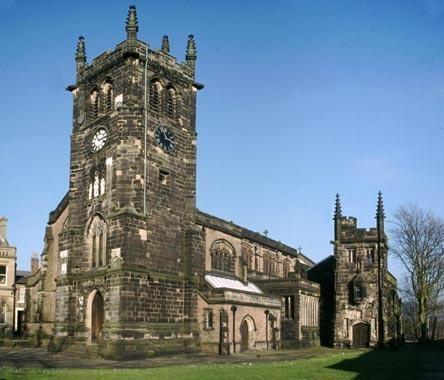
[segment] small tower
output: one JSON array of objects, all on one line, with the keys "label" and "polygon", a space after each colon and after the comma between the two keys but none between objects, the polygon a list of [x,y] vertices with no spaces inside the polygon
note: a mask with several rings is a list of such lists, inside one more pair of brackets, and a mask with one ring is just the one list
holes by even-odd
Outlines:
[{"label": "small tower", "polygon": [[170,51],[169,40],[167,35],[164,35],[162,41],[161,51],[166,54],[169,54]]},{"label": "small tower", "polygon": [[136,7],[134,5],[129,7],[129,9],[126,24],[127,39],[130,40],[137,40],[138,24],[137,15],[136,11]]},{"label": "small tower", "polygon": [[76,59],[76,68],[77,78],[81,75],[82,75],[85,69],[86,63],[85,41],[83,36],[79,36],[77,44],[75,59]]}]

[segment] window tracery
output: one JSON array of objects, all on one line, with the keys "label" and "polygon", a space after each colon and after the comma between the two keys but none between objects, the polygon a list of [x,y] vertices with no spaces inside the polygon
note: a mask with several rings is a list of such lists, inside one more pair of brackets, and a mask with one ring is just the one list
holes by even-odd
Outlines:
[{"label": "window tracery", "polygon": [[90,247],[91,265],[93,268],[98,267],[105,266],[108,260],[106,252],[107,252],[106,245],[106,239],[107,229],[106,224],[103,218],[97,215],[96,215],[91,222],[88,232],[88,242]]},{"label": "window tracery", "polygon": [[210,250],[211,254],[212,266],[212,270],[230,273],[234,273],[235,263],[235,253],[233,247],[227,242],[223,240],[219,240],[214,242]]}]

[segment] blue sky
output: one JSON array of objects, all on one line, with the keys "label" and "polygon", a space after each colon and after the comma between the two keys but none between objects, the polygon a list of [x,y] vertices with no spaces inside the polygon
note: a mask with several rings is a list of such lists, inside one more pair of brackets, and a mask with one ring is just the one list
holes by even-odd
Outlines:
[{"label": "blue sky", "polygon": [[[197,208],[257,231],[268,230],[271,237],[295,247],[301,246],[305,254],[318,261],[332,252],[331,242],[333,231],[332,216],[336,191],[341,194],[344,214],[356,216],[361,226],[374,227],[377,192],[383,191],[388,220],[399,205],[411,201],[444,217],[444,1],[176,1],[62,1],[0,0],[0,39],[2,52],[0,62],[0,214],[9,218],[9,241],[18,247],[18,268],[28,268],[32,251],[41,252],[48,215],[68,189],[69,139],[71,131],[71,95],[63,89],[74,81],[74,53],[77,36],[85,35],[88,60],[114,46],[125,38],[124,23],[129,3],[137,6],[139,21],[139,37],[158,49],[163,34],[169,34],[172,54],[183,60],[188,33],[195,34],[198,49],[197,80],[205,84],[205,89],[199,93],[197,118],[198,148]],[[400,273],[395,262],[390,266],[395,273]]]}]

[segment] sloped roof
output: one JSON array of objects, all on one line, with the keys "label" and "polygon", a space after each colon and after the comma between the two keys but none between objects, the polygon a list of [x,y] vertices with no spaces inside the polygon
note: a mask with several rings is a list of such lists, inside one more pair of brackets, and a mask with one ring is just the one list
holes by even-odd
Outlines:
[{"label": "sloped roof", "polygon": [[205,280],[212,288],[219,289],[228,289],[246,292],[253,293],[261,294],[263,293],[254,283],[250,282],[244,283],[238,279],[206,274],[205,276]]}]

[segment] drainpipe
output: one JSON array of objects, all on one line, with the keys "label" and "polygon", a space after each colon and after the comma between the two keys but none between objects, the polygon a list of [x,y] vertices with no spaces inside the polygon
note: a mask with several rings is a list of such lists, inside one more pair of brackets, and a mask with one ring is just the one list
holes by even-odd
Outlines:
[{"label": "drainpipe", "polygon": [[265,313],[266,321],[266,347],[267,351],[269,349],[268,332],[268,319],[269,311],[267,308],[264,313]]},{"label": "drainpipe", "polygon": [[237,307],[234,305],[232,305],[231,310],[233,314],[233,331],[232,335],[233,345],[233,353],[236,353],[236,349],[235,334],[235,314],[237,310]]},{"label": "drainpipe", "polygon": [[12,317],[12,333],[14,337],[15,335],[15,329],[16,319],[15,315],[16,311],[16,285],[14,284],[12,285],[13,303],[13,307],[12,312],[13,310]]}]

